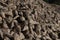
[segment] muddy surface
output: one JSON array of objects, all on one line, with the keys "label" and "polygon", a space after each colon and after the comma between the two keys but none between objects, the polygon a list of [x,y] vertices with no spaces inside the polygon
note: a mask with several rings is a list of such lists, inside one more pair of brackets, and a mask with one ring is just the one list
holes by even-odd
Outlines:
[{"label": "muddy surface", "polygon": [[60,6],[56,5],[52,5],[47,3],[42,0],[0,0],[0,40],[60,40],[60,12],[59,9],[60,11]]}]

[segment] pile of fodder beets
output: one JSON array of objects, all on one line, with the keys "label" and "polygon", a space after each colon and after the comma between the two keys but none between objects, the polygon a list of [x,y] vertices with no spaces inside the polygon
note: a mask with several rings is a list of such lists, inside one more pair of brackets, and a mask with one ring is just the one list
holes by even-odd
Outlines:
[{"label": "pile of fodder beets", "polygon": [[51,6],[51,5],[47,3],[42,0],[0,0],[0,40],[60,40],[60,12],[59,14],[56,10],[55,12],[55,8]]}]

